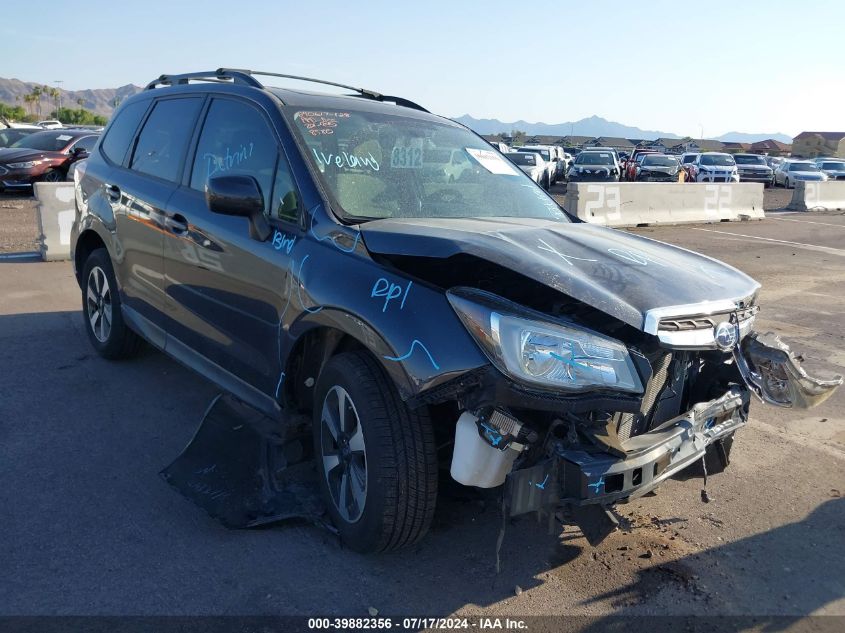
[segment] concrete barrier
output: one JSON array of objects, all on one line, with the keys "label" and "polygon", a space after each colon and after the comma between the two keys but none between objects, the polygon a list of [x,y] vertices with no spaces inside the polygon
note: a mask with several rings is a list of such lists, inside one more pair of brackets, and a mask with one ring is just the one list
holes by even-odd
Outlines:
[{"label": "concrete barrier", "polygon": [[824,210],[845,210],[845,181],[829,181],[825,182],[803,181],[797,181],[795,185],[792,199],[787,208],[791,210],[801,211]]},{"label": "concrete barrier", "polygon": [[646,183],[623,182],[619,183],[568,183],[564,206],[568,212],[587,222],[614,227],[625,227],[648,225],[721,222],[763,218],[763,185],[759,183],[710,184],[706,183]]},{"label": "concrete barrier", "polygon": [[70,233],[75,214],[74,191],[74,183],[60,182],[58,183],[35,183],[34,191],[37,202],[37,212],[40,234],[40,251],[43,261],[67,260],[70,256]]}]

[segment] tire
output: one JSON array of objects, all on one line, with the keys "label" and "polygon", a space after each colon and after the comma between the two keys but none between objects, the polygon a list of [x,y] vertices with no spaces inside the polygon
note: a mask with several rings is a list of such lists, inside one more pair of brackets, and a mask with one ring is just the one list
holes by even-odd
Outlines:
[{"label": "tire", "polygon": [[83,320],[89,340],[100,356],[112,360],[129,358],[138,353],[143,340],[127,326],[122,316],[120,298],[110,258],[106,250],[101,248],[93,251],[85,261],[82,278],[82,298]]},{"label": "tire", "polygon": [[61,182],[65,181],[66,177],[64,173],[59,170],[51,169],[41,175],[42,176],[38,179],[42,182]]},{"label": "tire", "polygon": [[[331,517],[344,544],[352,550],[363,553],[388,551],[411,545],[427,533],[433,517],[437,493],[437,465],[434,435],[427,412],[408,409],[401,400],[395,387],[380,365],[367,352],[357,351],[337,355],[330,359],[320,374],[315,394],[313,435],[320,487]],[[345,412],[345,424],[337,425],[340,408]]]}]

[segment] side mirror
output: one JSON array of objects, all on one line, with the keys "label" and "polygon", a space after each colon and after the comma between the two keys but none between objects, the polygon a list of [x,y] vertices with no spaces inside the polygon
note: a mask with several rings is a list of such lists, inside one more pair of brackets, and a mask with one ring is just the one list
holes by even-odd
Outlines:
[{"label": "side mirror", "polygon": [[216,214],[245,217],[250,220],[250,237],[259,241],[266,241],[272,232],[264,213],[264,200],[259,184],[253,177],[242,175],[212,176],[208,181],[205,192],[206,201],[209,209]]},{"label": "side mirror", "polygon": [[76,147],[71,151],[71,156],[75,159],[79,159],[88,158],[89,154],[88,150],[82,147]]}]

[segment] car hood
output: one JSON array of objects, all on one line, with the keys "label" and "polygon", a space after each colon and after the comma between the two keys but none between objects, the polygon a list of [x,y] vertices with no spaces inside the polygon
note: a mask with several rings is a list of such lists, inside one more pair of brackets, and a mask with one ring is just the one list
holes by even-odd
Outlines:
[{"label": "car hood", "polygon": [[468,254],[506,267],[640,329],[644,329],[646,312],[653,309],[722,300],[742,300],[754,297],[760,285],[748,276],[732,267],[705,256],[630,233],[589,224],[518,218],[475,218],[471,219],[389,219],[370,221],[360,227],[366,249],[375,254],[444,258],[460,254]]},{"label": "car hood", "polygon": [[64,156],[59,152],[51,152],[31,149],[29,148],[0,148],[0,162],[4,163],[13,162],[20,162],[37,159],[42,157],[53,158]]},{"label": "car hood", "polygon": [[809,171],[789,171],[788,173],[793,176],[799,176],[803,178],[812,178],[821,179],[822,177],[821,172]]}]

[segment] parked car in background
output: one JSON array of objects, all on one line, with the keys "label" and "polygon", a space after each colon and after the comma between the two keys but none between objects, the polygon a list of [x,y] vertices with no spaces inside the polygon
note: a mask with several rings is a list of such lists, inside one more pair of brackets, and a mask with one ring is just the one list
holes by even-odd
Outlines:
[{"label": "parked car in background", "polygon": [[764,157],[756,154],[735,154],[734,159],[737,165],[740,179],[741,182],[754,182],[763,183],[765,187],[773,186],[774,174],[773,169],[768,166]]},{"label": "parked car in background", "polygon": [[785,159],[783,157],[767,156],[765,158],[767,164],[774,172],[779,165],[783,163]]},{"label": "parked car in background", "polygon": [[620,170],[615,154],[607,151],[597,151],[592,149],[583,151],[577,156],[567,175],[569,182],[603,182],[619,180]]},{"label": "parked car in background", "polygon": [[787,188],[794,188],[797,181],[824,181],[828,180],[827,175],[817,166],[815,162],[808,160],[789,160],[784,162],[774,171],[774,182],[775,186],[781,185]]},{"label": "parked car in background", "polygon": [[56,120],[43,120],[45,121],[40,121],[36,123],[37,126],[46,129],[57,129],[65,127],[60,121]]},{"label": "parked car in background", "polygon": [[515,148],[517,152],[527,152],[539,154],[546,164],[549,186],[555,183],[557,179],[557,171],[556,154],[551,146],[527,145]]},{"label": "parked car in background", "polygon": [[647,149],[635,149],[630,156],[622,165],[622,179],[625,180],[631,181],[635,180],[637,167],[642,159],[642,157],[648,154],[655,154],[660,153],[655,150]]},{"label": "parked car in background", "polygon": [[537,183],[545,189],[549,188],[548,174],[545,162],[539,154],[530,152],[509,152],[504,156],[517,166]]},{"label": "parked car in background", "polygon": [[699,152],[688,152],[681,155],[680,160],[681,167],[686,175],[686,180],[691,180],[690,169],[696,158],[699,154]]},{"label": "parked car in background", "polygon": [[830,180],[845,180],[845,160],[841,159],[816,159],[814,162]]},{"label": "parked car in background", "polygon": [[0,148],[6,148],[25,137],[37,131],[37,129],[23,128],[7,128],[0,130]]},{"label": "parked car in background", "polygon": [[65,180],[68,169],[73,162],[87,157],[97,142],[99,135],[86,130],[62,129],[35,132],[20,139],[7,148],[0,149],[0,190],[30,188],[35,181],[58,182]]},{"label": "parked car in background", "polygon": [[511,149],[506,143],[499,141],[489,141],[490,145],[499,151],[503,153],[507,153],[511,151]]},{"label": "parked car in background", "polygon": [[739,182],[739,175],[736,163],[732,155],[726,153],[712,152],[705,152],[697,155],[694,161],[689,165],[688,170],[691,182]]},{"label": "parked car in background", "polygon": [[679,173],[682,169],[678,160],[676,157],[663,154],[647,154],[642,156],[642,160],[636,168],[634,180],[642,182],[678,182],[679,178]]}]

